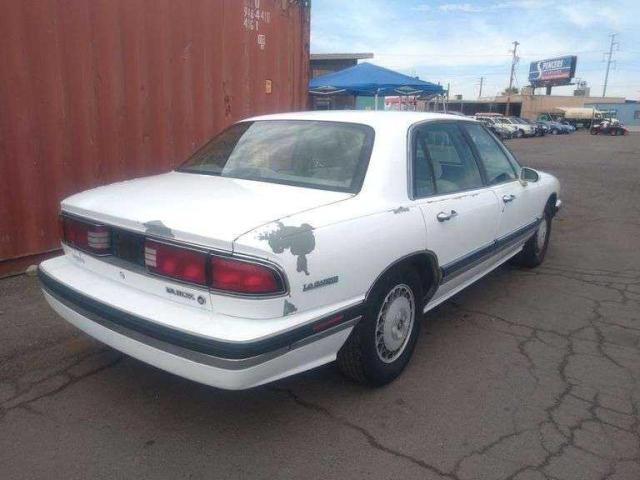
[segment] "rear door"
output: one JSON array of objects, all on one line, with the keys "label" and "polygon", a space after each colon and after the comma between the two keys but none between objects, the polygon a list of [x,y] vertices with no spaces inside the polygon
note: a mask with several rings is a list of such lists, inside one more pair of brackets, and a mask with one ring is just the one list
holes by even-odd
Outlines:
[{"label": "rear door", "polygon": [[425,221],[428,248],[436,254],[443,274],[443,283],[448,285],[440,289],[439,293],[450,290],[452,285],[458,285],[464,281],[469,270],[482,259],[482,253],[491,247],[494,243],[501,206],[492,190],[485,187],[479,166],[471,148],[457,121],[426,122],[413,128],[411,138],[412,164],[412,198],[421,210]]},{"label": "rear door", "polygon": [[477,123],[466,122],[462,125],[481,163],[489,187],[495,194],[499,202],[501,212],[496,235],[497,249],[498,250],[520,240],[534,229],[540,213],[535,210],[534,187],[520,182],[518,178],[519,166],[508,150],[489,132],[481,125]]}]

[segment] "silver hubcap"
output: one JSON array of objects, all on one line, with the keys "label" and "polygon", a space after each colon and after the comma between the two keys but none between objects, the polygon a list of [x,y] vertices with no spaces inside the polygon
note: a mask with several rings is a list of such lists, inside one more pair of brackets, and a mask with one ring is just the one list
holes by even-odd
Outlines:
[{"label": "silver hubcap", "polygon": [[547,221],[544,217],[538,229],[536,239],[536,245],[539,252],[543,249],[545,242],[547,231]]},{"label": "silver hubcap", "polygon": [[413,326],[415,315],[415,303],[412,291],[407,285],[401,284],[394,287],[386,296],[377,318],[376,329],[376,350],[379,357],[384,363],[390,363],[397,359],[403,352],[408,342]]}]

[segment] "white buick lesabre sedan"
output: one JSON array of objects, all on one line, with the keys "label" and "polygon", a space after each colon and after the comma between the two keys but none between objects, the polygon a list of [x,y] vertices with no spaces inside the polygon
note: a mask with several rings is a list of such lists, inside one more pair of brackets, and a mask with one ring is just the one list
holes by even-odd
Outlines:
[{"label": "white buick lesabre sedan", "polygon": [[511,258],[526,267],[537,267],[545,258],[553,217],[560,206],[558,181],[552,175],[521,167],[512,153],[478,122],[461,117],[427,113],[334,111],[294,113],[256,117],[235,124],[207,143],[175,171],[98,188],[69,197],[60,205],[64,255],[41,263],[39,275],[46,298],[56,312],[89,335],[137,359],[195,381],[226,389],[244,389],[336,361],[345,374],[359,381],[381,386],[397,377],[410,360],[418,335],[423,314]]}]

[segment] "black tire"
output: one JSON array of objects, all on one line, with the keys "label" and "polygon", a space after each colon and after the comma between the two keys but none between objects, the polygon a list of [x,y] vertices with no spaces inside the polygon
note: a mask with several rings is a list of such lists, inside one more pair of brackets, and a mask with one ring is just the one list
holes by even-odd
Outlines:
[{"label": "black tire", "polygon": [[[419,276],[413,269],[395,269],[383,277],[374,287],[367,303],[363,317],[354,328],[351,334],[337,355],[337,364],[342,373],[357,382],[374,386],[381,386],[389,383],[399,376],[408,363],[413,351],[419,334],[423,305],[423,293]],[[399,291],[407,293],[405,286],[412,292],[414,304],[413,318],[401,347],[397,349],[398,356],[387,363],[381,359],[377,344],[379,339],[378,330],[378,317],[389,295]]]},{"label": "black tire", "polygon": [[550,133],[553,135],[557,135],[559,134],[559,130],[558,130],[554,128],[555,129],[552,129]]},{"label": "black tire", "polygon": [[597,135],[598,133],[598,129],[594,127],[591,127],[590,130],[590,134],[593,135]]},{"label": "black tire", "polygon": [[618,134],[618,130],[616,128],[612,128],[611,130],[610,128],[609,134],[612,136],[617,136]]},{"label": "black tire", "polygon": [[524,133],[523,130],[518,129],[516,132],[516,138],[520,138],[524,137]]},{"label": "black tire", "polygon": [[[534,268],[543,263],[548,247],[551,231],[552,217],[551,206],[549,203],[544,212],[541,224],[536,232],[525,244],[522,251],[514,258],[515,264],[528,268]],[[539,237],[540,228],[544,228],[542,222],[546,222],[546,228],[543,241],[541,244]]]}]

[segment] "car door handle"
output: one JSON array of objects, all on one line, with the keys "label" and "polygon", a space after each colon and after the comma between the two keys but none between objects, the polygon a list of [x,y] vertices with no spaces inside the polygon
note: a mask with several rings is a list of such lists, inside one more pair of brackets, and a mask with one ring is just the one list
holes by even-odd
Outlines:
[{"label": "car door handle", "polygon": [[504,203],[508,203],[513,201],[516,197],[515,195],[511,194],[507,195],[503,195],[502,199]]},{"label": "car door handle", "polygon": [[442,212],[442,211],[437,214],[437,219],[440,223],[441,222],[447,221],[454,217],[458,215],[456,211],[451,209],[450,213]]}]

